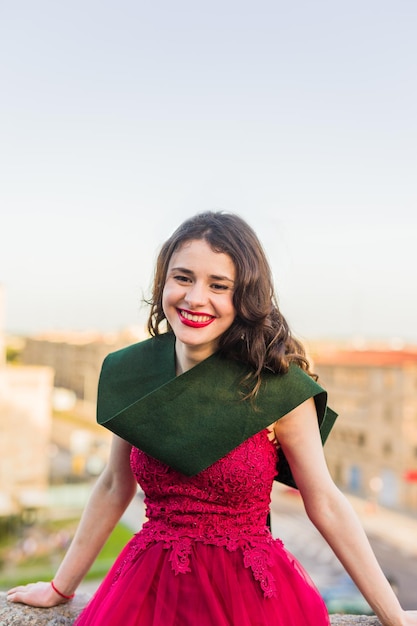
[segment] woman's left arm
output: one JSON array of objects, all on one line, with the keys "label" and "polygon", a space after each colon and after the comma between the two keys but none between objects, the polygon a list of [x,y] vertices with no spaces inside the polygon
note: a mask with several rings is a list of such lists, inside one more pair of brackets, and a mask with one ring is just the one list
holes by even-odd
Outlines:
[{"label": "woman's left arm", "polygon": [[384,626],[417,626],[417,611],[407,612],[402,609],[396,596],[377,561],[360,521],[350,504],[334,483],[327,468],[320,435],[314,399],[310,398],[276,422],[274,428],[277,439],[286,457],[303,500],[307,515],[328,543]]}]

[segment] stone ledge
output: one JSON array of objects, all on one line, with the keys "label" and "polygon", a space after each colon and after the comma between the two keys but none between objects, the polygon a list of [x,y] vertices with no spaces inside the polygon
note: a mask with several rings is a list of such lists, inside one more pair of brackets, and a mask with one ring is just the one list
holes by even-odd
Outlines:
[{"label": "stone ledge", "polygon": [[[0,593],[0,626],[71,626],[77,616],[85,605],[90,596],[86,594],[77,594],[73,600],[69,602],[50,609],[42,609],[30,607],[24,605],[7,602],[5,593]],[[367,626],[380,626],[380,622],[377,618],[368,616],[336,615],[331,615],[331,622],[332,626],[354,626],[358,625]]]}]

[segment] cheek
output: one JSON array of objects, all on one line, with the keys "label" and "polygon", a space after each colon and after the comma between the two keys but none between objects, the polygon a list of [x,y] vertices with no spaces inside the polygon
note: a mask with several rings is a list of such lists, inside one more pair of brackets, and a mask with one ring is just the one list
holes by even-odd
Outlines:
[{"label": "cheek", "polygon": [[164,313],[166,313],[167,301],[167,299],[168,293],[166,288],[164,288],[162,294],[161,302]]},{"label": "cheek", "polygon": [[231,297],[230,300],[228,308],[229,308],[229,314],[234,318],[236,317],[237,313],[234,303],[233,297]]},{"label": "cheek", "polygon": [[175,289],[170,288],[169,285],[166,285],[163,290],[162,295],[162,308],[165,314],[169,311],[169,307],[175,305],[176,298]]}]

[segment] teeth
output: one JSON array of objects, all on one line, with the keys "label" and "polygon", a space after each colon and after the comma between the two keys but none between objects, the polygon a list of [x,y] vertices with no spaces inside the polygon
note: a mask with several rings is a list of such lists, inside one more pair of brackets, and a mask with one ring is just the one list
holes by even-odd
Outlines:
[{"label": "teeth", "polygon": [[205,315],[199,315],[191,314],[183,310],[182,309],[181,313],[184,318],[190,321],[201,323],[208,322],[211,318],[211,316]]}]

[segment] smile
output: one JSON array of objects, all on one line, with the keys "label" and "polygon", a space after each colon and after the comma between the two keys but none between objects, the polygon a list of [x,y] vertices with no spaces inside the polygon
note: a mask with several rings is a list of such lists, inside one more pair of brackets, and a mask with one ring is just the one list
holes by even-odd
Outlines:
[{"label": "smile", "polygon": [[178,314],[180,319],[183,324],[196,328],[204,327],[208,325],[213,322],[216,318],[212,316],[205,314],[198,313],[196,314],[182,309],[178,309]]}]

